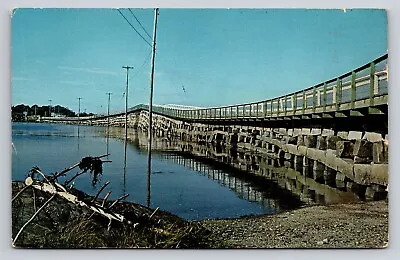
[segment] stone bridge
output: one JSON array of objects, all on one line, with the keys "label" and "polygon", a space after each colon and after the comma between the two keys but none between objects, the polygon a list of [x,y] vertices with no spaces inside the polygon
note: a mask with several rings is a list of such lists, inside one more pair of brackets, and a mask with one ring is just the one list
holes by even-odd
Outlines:
[{"label": "stone bridge", "polygon": [[[153,132],[156,137],[198,145],[211,144],[220,148],[220,157],[226,160],[239,149],[248,151],[252,154],[260,154],[273,158],[290,162],[294,168],[316,181],[330,185],[336,188],[344,188],[361,190],[365,198],[376,199],[386,196],[388,188],[388,78],[387,54],[354,70],[306,89],[279,97],[252,103],[210,108],[173,108],[165,106],[153,106]],[[108,116],[100,116],[88,118],[66,118],[62,119],[46,118],[42,121],[57,121],[61,123],[95,125],[125,126],[125,113],[119,113]],[[138,105],[128,110],[127,127],[144,132],[148,132],[148,105]],[[193,145],[182,145],[182,150],[193,152]],[[239,163],[236,168],[247,170]],[[311,169],[311,175],[304,169]]]}]

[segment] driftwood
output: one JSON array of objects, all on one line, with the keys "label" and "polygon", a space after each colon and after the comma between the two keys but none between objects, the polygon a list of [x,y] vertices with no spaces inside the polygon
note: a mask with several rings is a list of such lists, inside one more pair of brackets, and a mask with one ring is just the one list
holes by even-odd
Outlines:
[{"label": "driftwood", "polygon": [[[68,191],[65,187],[75,179],[88,171],[93,172],[93,178],[102,173],[102,163],[111,161],[101,161],[100,158],[110,155],[108,154],[96,157],[85,157],[78,163],[58,173],[57,172],[51,176],[47,176],[37,167],[32,168],[30,176],[26,178],[25,182],[26,186],[13,197],[12,201],[19,197],[25,190],[31,187],[33,191],[33,196],[35,213],[21,228],[13,240],[13,245],[27,225],[29,225],[42,209],[56,196],[58,196],[76,205],[87,208],[93,212],[89,218],[96,214],[96,213],[108,219],[109,220],[108,227],[108,231],[111,227],[112,221],[124,222],[131,224],[123,215],[112,212],[110,209],[120,201],[130,195],[127,194],[122,196],[113,202],[110,206],[106,207],[105,203],[111,192],[112,191],[107,192],[107,193],[102,201],[101,205],[96,202],[101,192],[108,186],[110,182],[106,182],[99,190],[93,199],[89,202],[82,201],[76,196]],[[35,189],[51,194],[51,198],[47,201],[36,211],[36,206]],[[69,179],[65,181],[64,186],[57,182],[58,177],[67,175],[66,173],[78,167],[82,170]],[[41,175],[43,179],[42,181],[34,179],[35,173]]]},{"label": "driftwood", "polygon": [[[104,208],[99,205],[93,203],[89,204],[78,199],[78,197],[72,194],[65,191],[58,191],[53,185],[46,183],[35,181],[30,177],[25,180],[25,184],[33,187],[34,188],[54,195],[55,194],[79,206],[88,208],[94,212],[99,214],[111,220],[115,220],[120,222],[124,222],[126,220],[123,215],[111,212]],[[58,184],[58,186],[62,184]]]}]

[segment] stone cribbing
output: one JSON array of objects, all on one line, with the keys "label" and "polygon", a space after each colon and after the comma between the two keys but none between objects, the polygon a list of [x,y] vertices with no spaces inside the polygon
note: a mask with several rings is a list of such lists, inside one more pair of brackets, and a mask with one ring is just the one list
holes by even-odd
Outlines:
[{"label": "stone cribbing", "polygon": [[[272,128],[236,125],[212,125],[186,122],[156,114],[153,118],[153,133],[158,137],[202,144],[210,143],[245,149],[259,153],[265,153],[291,162],[298,168],[311,166],[314,172],[312,177],[316,180],[339,187],[348,187],[359,190],[368,199],[381,199],[387,196],[389,179],[388,172],[388,136],[380,133],[352,131],[336,131],[332,129],[306,128]],[[128,123],[130,127],[135,128],[147,133],[148,127],[148,111],[141,111],[129,114]],[[115,126],[124,126],[124,115],[112,118],[110,125]],[[97,125],[107,124],[106,118],[102,120],[88,120],[86,124]]]}]

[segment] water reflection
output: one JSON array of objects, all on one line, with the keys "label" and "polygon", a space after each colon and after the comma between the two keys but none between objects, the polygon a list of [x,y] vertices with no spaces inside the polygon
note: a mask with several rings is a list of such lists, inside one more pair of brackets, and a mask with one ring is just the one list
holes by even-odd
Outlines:
[{"label": "water reflection", "polygon": [[[362,199],[361,194],[354,193],[353,190],[340,189],[335,186],[335,182],[323,175],[320,179],[314,180],[312,164],[300,167],[292,162],[280,160],[265,154],[257,153],[247,150],[208,144],[199,145],[201,144],[161,139],[159,138],[154,141],[152,148],[157,156],[181,165],[201,173],[208,178],[216,181],[221,185],[229,188],[237,193],[239,197],[250,201],[254,201],[262,204],[273,205],[274,209],[279,210],[279,204],[285,204],[289,208],[293,207],[297,204],[290,195],[294,195],[302,202],[308,204],[326,204],[358,201]],[[142,149],[146,148],[146,138],[142,133],[137,133],[130,138],[137,139],[137,145]],[[281,201],[278,204],[276,200]]]},{"label": "water reflection", "polygon": [[[119,130],[110,128],[109,135],[109,159],[113,161],[104,165],[105,175],[100,185],[105,181],[111,181],[109,189],[113,191],[109,199],[116,199],[127,192],[131,195],[128,200],[144,205],[151,200],[152,206],[171,212],[186,219],[222,218],[237,217],[250,214],[272,214],[283,210],[296,208],[305,203],[330,203],[346,197],[348,193],[316,181],[304,172],[301,166],[296,170],[286,163],[266,156],[242,150],[236,150],[221,146],[200,145],[156,138],[152,144],[153,152],[152,160],[153,164],[151,175],[151,191],[147,184],[146,163],[148,142],[145,134],[130,132],[126,144],[123,139],[123,128]],[[80,126],[79,140],[80,149],[77,153],[77,126],[41,124],[13,124],[13,142],[18,150],[18,155],[13,154],[13,180],[24,180],[26,170],[37,164],[45,172],[51,173],[80,160],[86,156],[100,155],[100,151],[107,150],[106,127],[98,127]],[[83,175],[75,185],[79,189],[90,194],[96,193],[97,189],[92,187],[90,175]]]},{"label": "water reflection", "polygon": [[79,154],[79,150],[80,146],[79,148],[80,142],[80,128],[78,123],[77,128],[77,150]]},{"label": "water reflection", "polygon": [[[283,210],[290,209],[298,207],[302,204],[299,199],[283,187],[278,186],[275,182],[255,176],[251,176],[226,165],[215,165],[215,161],[208,158],[195,157],[187,151],[188,147],[179,146],[179,142],[175,142],[168,140],[155,139],[152,146],[153,150],[153,154],[158,160],[171,162],[174,164],[181,165],[194,171],[211,180],[213,180],[221,186],[227,188],[236,193],[238,198],[259,204],[264,210],[270,214],[274,214]],[[142,133],[136,133],[129,137],[133,142],[128,142],[128,144],[144,152],[147,148],[147,139]],[[151,174],[167,174],[167,171],[156,171]],[[150,202],[150,189],[147,189],[148,203]]]},{"label": "water reflection", "polygon": [[106,148],[107,160],[109,157],[110,152],[109,149],[109,135],[107,135],[106,140]]},{"label": "water reflection", "polygon": [[122,195],[125,195],[126,191],[126,172],[127,156],[127,143],[128,141],[126,137],[124,139],[124,152],[123,169],[123,174],[122,191]]},{"label": "water reflection", "polygon": [[[312,164],[302,166],[296,165],[292,162],[284,161],[270,156],[235,147],[225,147],[221,145],[202,144],[172,140],[164,138],[154,138],[152,144],[153,157],[159,160],[171,162],[177,165],[181,165],[207,178],[216,182],[219,186],[227,188],[234,192],[238,198],[259,204],[265,211],[273,214],[284,210],[296,208],[304,204],[326,204],[357,201],[361,198],[351,190],[339,189],[326,180],[314,180],[313,175]],[[136,131],[131,131],[124,145],[126,154],[126,146],[128,145],[141,152],[146,153],[148,142],[146,134]],[[120,128],[110,129],[110,137],[124,136]],[[150,206],[150,180],[147,179],[147,202]],[[155,171],[150,174],[168,174],[168,171]],[[126,158],[124,158],[124,184],[126,176]]]}]

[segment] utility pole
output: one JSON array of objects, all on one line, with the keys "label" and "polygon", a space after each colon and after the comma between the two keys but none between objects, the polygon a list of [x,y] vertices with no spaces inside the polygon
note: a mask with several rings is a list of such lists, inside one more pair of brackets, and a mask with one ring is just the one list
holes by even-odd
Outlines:
[{"label": "utility pole", "polygon": [[80,115],[80,100],[83,98],[79,97],[78,98],[78,123],[79,125]]},{"label": "utility pole", "polygon": [[50,99],[48,100],[50,104],[49,107],[49,117],[51,117],[51,105],[52,99]]},{"label": "utility pole", "polygon": [[155,52],[156,48],[156,38],[157,28],[158,12],[158,8],[154,8],[154,24],[153,33],[152,52],[151,73],[150,93],[149,108],[149,116],[148,137],[148,148],[147,181],[147,207],[150,207],[150,187],[151,165],[151,157],[152,135],[152,113],[153,97],[154,75]]},{"label": "utility pole", "polygon": [[110,92],[106,93],[108,96],[108,102],[107,115],[109,118],[110,110],[110,97],[112,93]]},{"label": "utility pole", "polygon": [[111,92],[107,92],[109,93],[105,93],[108,95],[108,99],[107,114],[107,134],[109,131],[109,123],[110,107],[110,97],[112,93]]},{"label": "utility pole", "polygon": [[121,68],[126,69],[127,72],[126,77],[126,83],[125,100],[125,139],[127,139],[127,118],[128,100],[128,95],[129,77],[129,70],[134,68],[130,66],[124,66]]},{"label": "utility pole", "polygon": [[110,97],[112,93],[110,92],[109,92],[105,94],[109,95],[108,96],[108,100],[107,113],[107,134],[106,145],[107,149],[106,150],[107,157],[108,159],[109,149],[109,129],[110,125],[109,121],[110,109]]}]

